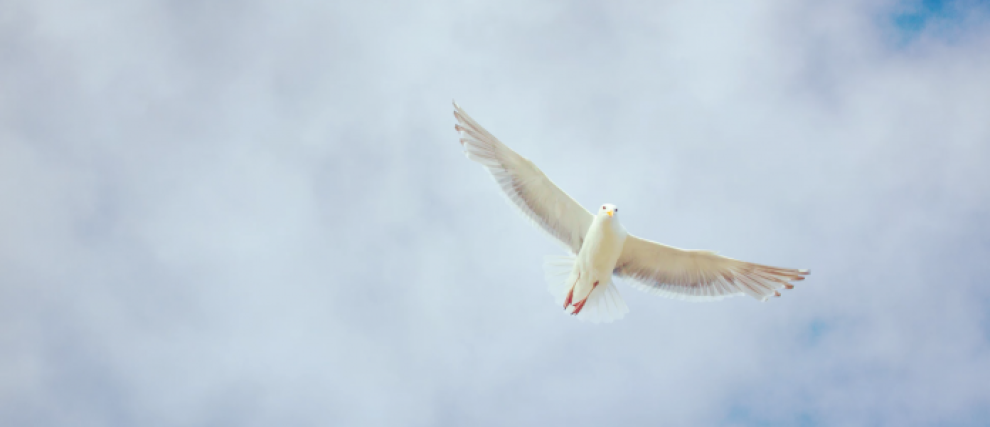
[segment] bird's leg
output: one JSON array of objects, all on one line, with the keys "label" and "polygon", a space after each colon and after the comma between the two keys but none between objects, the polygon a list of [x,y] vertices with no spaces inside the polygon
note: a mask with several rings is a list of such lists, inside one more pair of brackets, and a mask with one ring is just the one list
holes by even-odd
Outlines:
[{"label": "bird's leg", "polygon": [[569,305],[570,306],[572,301],[574,288],[579,280],[581,275],[579,271],[577,278],[570,288],[570,289],[565,299],[565,300],[563,307],[565,311]]},{"label": "bird's leg", "polygon": [[587,298],[586,298],[575,304],[574,305],[575,309],[574,310],[571,314],[573,315],[577,315],[583,308],[587,300]]},{"label": "bird's leg", "polygon": [[[589,291],[589,295],[579,302],[575,304],[574,303],[575,309],[571,314],[576,315],[582,310],[585,305],[587,301],[588,297],[590,297],[590,293]],[[592,292],[598,286],[599,282],[600,281],[595,281],[593,284]]]}]

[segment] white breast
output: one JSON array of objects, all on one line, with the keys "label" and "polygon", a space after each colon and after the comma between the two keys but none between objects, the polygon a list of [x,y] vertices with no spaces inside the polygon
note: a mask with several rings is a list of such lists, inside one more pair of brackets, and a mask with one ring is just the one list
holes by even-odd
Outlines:
[{"label": "white breast", "polygon": [[580,273],[581,277],[575,290],[576,294],[583,296],[590,292],[595,281],[600,282],[599,286],[611,282],[612,272],[621,253],[627,233],[617,219],[602,215],[596,217],[589,229],[578,255],[575,267],[575,271]]}]

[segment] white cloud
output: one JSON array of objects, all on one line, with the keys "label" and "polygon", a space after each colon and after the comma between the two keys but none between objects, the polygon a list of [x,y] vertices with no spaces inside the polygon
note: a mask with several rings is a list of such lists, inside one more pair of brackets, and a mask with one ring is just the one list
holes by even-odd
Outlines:
[{"label": "white cloud", "polygon": [[[0,25],[0,236],[0,419],[4,424],[195,425],[674,424],[978,424],[990,392],[986,225],[990,176],[982,164],[990,155],[990,62],[985,14],[976,5],[952,33],[936,26],[904,41],[895,35],[892,16],[904,8],[891,2],[680,4],[459,3],[335,5],[301,2],[225,4],[21,2],[6,5]],[[483,171],[461,157],[448,104],[452,96],[504,141],[528,157],[583,204],[615,202],[631,232],[678,246],[714,249],[736,258],[813,270],[803,285],[766,305],[743,299],[703,305],[664,300],[620,288],[633,311],[625,320],[605,327],[581,324],[559,312],[542,283],[540,262],[558,248],[511,211]],[[597,158],[617,162],[608,170],[586,169]]]}]

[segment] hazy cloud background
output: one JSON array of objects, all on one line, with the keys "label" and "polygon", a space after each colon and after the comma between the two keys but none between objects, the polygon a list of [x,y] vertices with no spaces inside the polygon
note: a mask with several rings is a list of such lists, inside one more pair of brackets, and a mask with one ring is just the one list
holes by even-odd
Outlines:
[{"label": "hazy cloud background", "polygon": [[[345,425],[986,425],[990,420],[990,171],[990,5],[980,1],[539,2],[103,1],[0,1],[0,425],[146,426]],[[733,257],[814,272],[800,287],[764,305],[744,297],[707,305],[664,300],[619,287],[633,312],[613,325],[583,324],[561,313],[542,283],[541,257],[561,250],[508,207],[483,169],[463,158],[452,127],[451,97],[584,204],[616,203],[630,232],[676,246],[712,249]]]}]

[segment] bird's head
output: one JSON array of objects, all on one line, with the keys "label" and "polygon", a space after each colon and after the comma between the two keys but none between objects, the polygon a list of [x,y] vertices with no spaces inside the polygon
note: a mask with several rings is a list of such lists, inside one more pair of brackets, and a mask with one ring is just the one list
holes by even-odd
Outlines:
[{"label": "bird's head", "polygon": [[618,210],[616,206],[612,204],[603,204],[599,210],[598,216],[606,215],[611,218],[617,215]]}]

